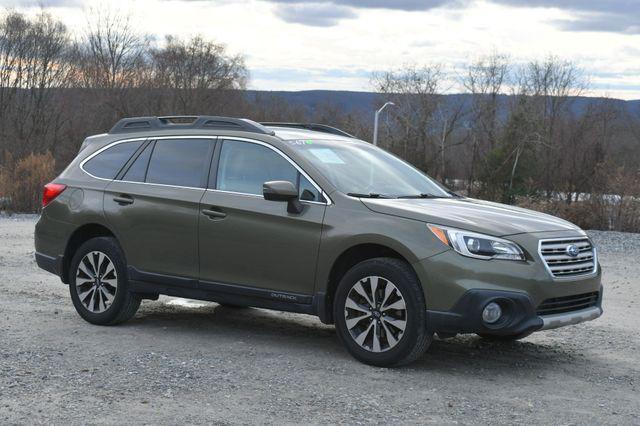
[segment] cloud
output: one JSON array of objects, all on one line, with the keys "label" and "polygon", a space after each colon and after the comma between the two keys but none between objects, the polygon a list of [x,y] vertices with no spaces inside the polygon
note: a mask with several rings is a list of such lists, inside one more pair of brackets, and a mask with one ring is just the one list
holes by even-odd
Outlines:
[{"label": "cloud", "polygon": [[460,6],[472,0],[263,0],[268,2],[277,4],[275,14],[286,22],[325,27],[336,25],[340,20],[353,18],[357,18],[356,9],[388,9],[406,11],[424,11],[445,6]]},{"label": "cloud", "polygon": [[336,7],[348,7],[362,9],[369,9],[373,8],[382,9],[402,10],[407,11],[423,11],[445,6],[463,5],[470,2],[468,0],[265,0],[273,3],[286,4],[319,4]]},{"label": "cloud", "polygon": [[630,13],[634,10],[640,10],[640,3],[636,0],[546,0],[489,0],[495,3],[512,6],[523,7],[539,7],[556,8],[568,10],[601,12],[624,13]]},{"label": "cloud", "polygon": [[573,13],[573,19],[556,20],[551,22],[557,27],[566,31],[579,31],[610,32],[626,34],[640,34],[640,1],[636,0],[534,0],[489,0],[494,3],[514,7],[537,7],[556,8]]},{"label": "cloud", "polygon": [[[569,13],[569,18],[552,20],[550,24],[563,31],[576,32],[606,32],[624,34],[640,34],[640,0],[483,0],[489,3],[516,8],[555,8]],[[478,3],[482,0],[259,0],[275,5],[274,12],[278,17],[286,22],[312,26],[327,27],[337,25],[341,20],[357,18],[359,11],[369,9],[381,9],[401,11],[428,11],[436,9],[447,9],[462,12],[470,5]],[[82,5],[83,0],[0,0],[0,6],[11,7],[62,7],[76,7]],[[248,2],[252,0],[180,0],[208,2],[216,4],[233,4],[241,1]]]},{"label": "cloud", "polygon": [[638,16],[621,15],[610,13],[586,14],[578,14],[576,20],[557,20],[552,22],[559,28],[566,31],[582,31],[605,32],[612,32],[626,34],[640,34],[640,11]]},{"label": "cloud", "polygon": [[[487,0],[491,3],[507,6],[525,8],[555,8],[572,13],[572,19],[555,20],[550,23],[563,31],[582,31],[611,32],[627,34],[640,34],[640,0]],[[359,9],[382,9],[408,11],[427,11],[438,8],[445,8],[462,10],[478,0],[264,0],[278,5],[276,13],[286,21],[319,26],[333,26],[343,19],[356,17],[355,11]]]},{"label": "cloud", "polygon": [[374,71],[367,69],[355,68],[357,69],[321,68],[298,69],[282,68],[261,68],[252,72],[252,76],[264,80],[276,80],[280,79],[302,81],[307,81],[310,79],[327,78],[325,79],[340,78],[370,78]]},{"label": "cloud", "polygon": [[295,3],[293,4],[279,4],[275,9],[276,16],[289,23],[294,23],[312,26],[327,27],[336,25],[340,20],[345,19],[354,18],[358,15],[350,8],[323,3]]},{"label": "cloud", "polygon": [[32,7],[77,7],[81,5],[81,0],[0,0],[0,6],[9,8]]}]

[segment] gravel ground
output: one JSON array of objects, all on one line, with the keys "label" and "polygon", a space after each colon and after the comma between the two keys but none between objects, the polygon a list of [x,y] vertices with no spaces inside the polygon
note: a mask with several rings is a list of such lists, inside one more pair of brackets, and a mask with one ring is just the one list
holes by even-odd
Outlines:
[{"label": "gravel ground", "polygon": [[0,424],[57,424],[306,423],[418,423],[640,424],[640,335],[637,330],[640,311],[640,234],[593,232],[605,272],[605,315],[596,321],[562,329],[538,333],[516,343],[490,343],[471,335],[434,342],[425,357],[405,369],[376,369],[356,362],[342,349],[332,328],[309,316],[254,309],[235,310],[218,305],[167,298],[144,302],[135,319],[119,327],[99,327],[83,322],[74,311],[66,288],[57,278],[35,267],[32,238],[35,217],[0,218]]}]

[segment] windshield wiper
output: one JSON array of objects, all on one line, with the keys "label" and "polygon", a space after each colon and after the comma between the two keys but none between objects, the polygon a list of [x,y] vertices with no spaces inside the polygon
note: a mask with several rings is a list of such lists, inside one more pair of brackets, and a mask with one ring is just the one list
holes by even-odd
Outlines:
[{"label": "windshield wiper", "polygon": [[420,193],[422,194],[407,195],[399,196],[396,198],[403,199],[428,199],[445,198],[449,198],[447,197],[425,193]]},{"label": "windshield wiper", "polygon": [[356,197],[361,198],[391,198],[390,196],[382,194],[376,193],[370,193],[366,194],[362,193],[347,193],[348,196]]}]

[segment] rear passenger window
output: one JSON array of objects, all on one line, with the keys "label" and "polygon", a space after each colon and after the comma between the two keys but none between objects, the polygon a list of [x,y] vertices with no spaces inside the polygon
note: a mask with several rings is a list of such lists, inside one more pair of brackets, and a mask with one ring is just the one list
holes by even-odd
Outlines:
[{"label": "rear passenger window", "polygon": [[117,144],[103,151],[92,158],[83,165],[84,170],[93,176],[106,179],[114,179],[117,174],[140,146],[142,145],[143,141],[131,141]]},{"label": "rear passenger window", "polygon": [[209,153],[213,142],[208,139],[163,139],[155,142],[155,146],[152,153],[146,176],[146,182],[152,183],[190,187],[202,187],[203,174],[208,171],[210,158]]},{"label": "rear passenger window", "polygon": [[150,143],[138,156],[136,159],[126,172],[122,179],[122,180],[132,182],[144,182],[145,180],[147,168],[153,147],[153,143]]}]

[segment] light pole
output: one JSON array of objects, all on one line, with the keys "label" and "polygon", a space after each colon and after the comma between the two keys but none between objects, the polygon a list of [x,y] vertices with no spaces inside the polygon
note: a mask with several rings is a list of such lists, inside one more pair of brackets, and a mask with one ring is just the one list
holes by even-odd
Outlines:
[{"label": "light pole", "polygon": [[380,113],[388,106],[394,106],[396,105],[392,102],[386,102],[382,107],[375,112],[374,125],[373,141],[373,145],[376,146],[378,145],[378,137],[379,117]]}]

